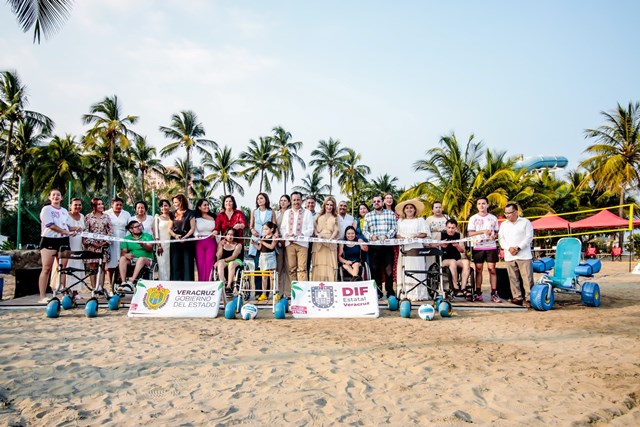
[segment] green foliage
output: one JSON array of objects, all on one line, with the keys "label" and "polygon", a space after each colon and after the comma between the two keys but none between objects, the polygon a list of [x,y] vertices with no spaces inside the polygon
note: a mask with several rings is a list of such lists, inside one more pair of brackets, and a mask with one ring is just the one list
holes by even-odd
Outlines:
[{"label": "green foliage", "polygon": [[626,251],[631,252],[637,257],[640,256],[640,234],[633,234],[625,244],[625,247]]}]

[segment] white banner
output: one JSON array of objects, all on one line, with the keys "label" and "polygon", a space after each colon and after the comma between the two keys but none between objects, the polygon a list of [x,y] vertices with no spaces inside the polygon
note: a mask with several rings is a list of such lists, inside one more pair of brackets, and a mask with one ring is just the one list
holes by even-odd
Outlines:
[{"label": "white banner", "polygon": [[212,282],[191,282],[139,280],[136,286],[135,293],[132,299],[128,313],[128,317],[217,317],[224,285],[222,281]]},{"label": "white banner", "polygon": [[292,282],[292,298],[290,309],[294,318],[345,318],[368,317],[375,318],[379,317],[379,308],[375,281],[348,282]]}]

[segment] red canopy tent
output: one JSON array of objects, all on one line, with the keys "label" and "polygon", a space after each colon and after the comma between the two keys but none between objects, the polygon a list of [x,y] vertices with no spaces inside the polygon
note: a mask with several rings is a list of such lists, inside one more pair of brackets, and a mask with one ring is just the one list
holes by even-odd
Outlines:
[{"label": "red canopy tent", "polygon": [[557,216],[550,212],[549,212],[542,217],[531,222],[534,230],[567,230],[570,224],[569,221]]},{"label": "red canopy tent", "polygon": [[[570,223],[571,229],[588,228],[617,228],[628,227],[630,221],[621,217],[605,209],[591,216],[575,222]],[[640,220],[635,220],[633,223],[634,226],[640,225]]]}]

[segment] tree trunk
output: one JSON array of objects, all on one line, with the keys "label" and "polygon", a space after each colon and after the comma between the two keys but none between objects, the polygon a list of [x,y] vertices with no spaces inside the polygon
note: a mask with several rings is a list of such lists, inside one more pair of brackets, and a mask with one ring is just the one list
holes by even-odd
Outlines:
[{"label": "tree trunk", "polygon": [[141,173],[142,177],[141,184],[141,200],[145,200],[145,174],[146,168],[141,168]]},{"label": "tree trunk", "polygon": [[285,171],[284,174],[284,194],[287,194],[287,186],[288,176],[288,172]]},{"label": "tree trunk", "polygon": [[332,167],[329,167],[330,181],[330,195],[333,195],[332,187],[333,169]]},{"label": "tree trunk", "polygon": [[5,154],[4,162],[2,171],[0,174],[0,180],[3,180],[5,175],[7,171],[10,160],[10,154],[11,142],[13,131],[14,123],[12,120],[10,123],[7,140]]},{"label": "tree trunk", "polygon": [[113,176],[114,154],[114,150],[115,142],[113,138],[109,138],[109,158],[108,181],[108,187],[107,192],[109,204],[114,195],[113,192]]},{"label": "tree trunk", "polygon": [[185,196],[189,201],[189,182],[191,179],[190,155],[190,150],[191,149],[187,148],[186,153],[186,159],[185,190]]}]

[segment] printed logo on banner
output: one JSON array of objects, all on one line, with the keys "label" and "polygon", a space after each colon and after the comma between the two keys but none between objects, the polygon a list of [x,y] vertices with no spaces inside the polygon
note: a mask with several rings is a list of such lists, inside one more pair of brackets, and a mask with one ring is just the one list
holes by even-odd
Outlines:
[{"label": "printed logo on banner", "polygon": [[313,305],[320,309],[329,309],[334,305],[335,301],[335,294],[333,286],[328,286],[324,283],[320,283],[319,286],[312,286],[310,290],[311,290],[311,301]]},{"label": "printed logo on banner", "polygon": [[167,302],[170,293],[169,289],[165,288],[161,285],[159,285],[155,288],[151,288],[147,290],[143,300],[143,303],[146,308],[150,310],[157,310],[165,306]]}]

